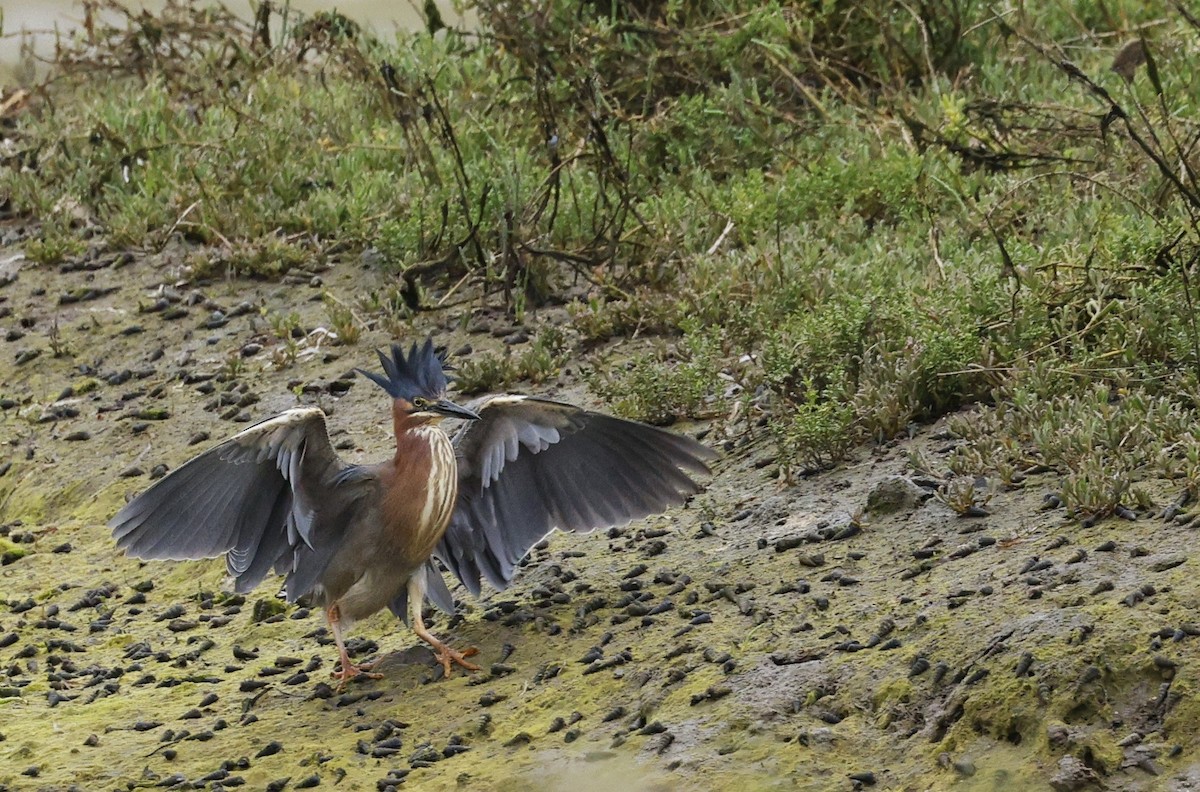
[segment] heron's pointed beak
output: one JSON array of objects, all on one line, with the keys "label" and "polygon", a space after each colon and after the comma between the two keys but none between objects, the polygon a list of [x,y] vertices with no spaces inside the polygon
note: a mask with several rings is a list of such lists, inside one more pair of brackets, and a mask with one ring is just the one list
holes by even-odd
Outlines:
[{"label": "heron's pointed beak", "polygon": [[449,417],[467,420],[480,420],[480,415],[472,410],[454,403],[447,399],[439,399],[430,409],[433,411]]}]

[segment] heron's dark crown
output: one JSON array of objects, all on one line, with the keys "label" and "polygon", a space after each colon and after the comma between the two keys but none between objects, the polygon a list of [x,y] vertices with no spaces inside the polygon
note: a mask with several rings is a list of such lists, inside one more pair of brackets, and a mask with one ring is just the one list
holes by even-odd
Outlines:
[{"label": "heron's dark crown", "polygon": [[356,370],[379,385],[395,399],[403,399],[411,402],[416,398],[440,398],[448,388],[444,355],[435,349],[432,338],[427,338],[423,344],[413,343],[406,358],[401,344],[392,344],[390,357],[382,351],[376,350],[385,374],[381,375],[361,369]]}]

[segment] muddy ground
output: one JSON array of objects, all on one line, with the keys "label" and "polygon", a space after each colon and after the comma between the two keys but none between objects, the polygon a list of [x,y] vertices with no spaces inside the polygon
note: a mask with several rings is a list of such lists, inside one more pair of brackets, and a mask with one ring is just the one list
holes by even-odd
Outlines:
[{"label": "muddy ground", "polygon": [[[391,340],[381,328],[344,347],[317,332],[300,342],[295,364],[278,371],[270,316],[296,311],[306,332],[328,323],[322,290],[347,301],[388,281],[354,255],[279,283],[236,280],[190,284],[181,244],[150,255],[87,255],[62,267],[37,266],[22,257],[23,228],[7,227],[0,258],[0,712],[0,789],[248,788],[630,790],[716,789],[1199,789],[1200,586],[1191,517],[1111,520],[1086,528],[1043,504],[1055,475],[1030,475],[1022,489],[996,493],[985,518],[959,518],[907,464],[914,446],[938,461],[956,444],[939,423],[883,447],[863,447],[847,466],[780,488],[770,442],[716,425],[680,426],[723,450],[708,489],[687,508],[607,533],[554,536],[508,591],[476,601],[458,587],[459,616],[433,616],[433,629],[457,645],[478,647],[484,671],[442,680],[429,652],[391,615],[380,614],[354,627],[358,657],[383,656],[385,679],[353,683],[343,694],[328,686],[335,653],[320,614],[282,603],[272,581],[244,598],[229,594],[222,561],[141,563],[118,554],[104,525],[125,499],[211,443],[299,402],[326,409],[334,443],[355,462],[387,454],[390,428],[382,392],[349,371],[374,364],[372,349]],[[453,350],[502,349],[510,325],[501,312],[462,307],[422,315],[407,335],[434,333]],[[578,359],[553,383],[535,389],[601,407],[580,382]],[[546,310],[525,323],[566,322],[562,310]],[[1179,494],[1165,481],[1152,489],[1163,506]]]}]

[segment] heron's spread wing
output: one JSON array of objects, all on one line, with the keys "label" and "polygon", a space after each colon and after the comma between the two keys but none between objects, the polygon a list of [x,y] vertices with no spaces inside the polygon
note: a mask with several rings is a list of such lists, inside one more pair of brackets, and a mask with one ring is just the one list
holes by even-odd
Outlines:
[{"label": "heron's spread wing", "polygon": [[569,404],[533,397],[503,396],[482,399],[470,405],[482,418],[464,426],[455,439],[459,465],[459,495],[449,526],[435,553],[475,595],[479,595],[481,578],[504,590],[514,575],[516,564],[551,530],[582,531],[620,525],[679,504],[700,488],[686,473],[708,473],[706,462],[716,456],[712,450],[688,438],[639,423],[587,411]]},{"label": "heron's spread wing", "polygon": [[292,549],[301,545],[313,547],[312,529],[319,496],[316,485],[344,466],[330,445],[322,411],[314,408],[292,409],[249,428],[182,465],[127,504],[109,523],[118,545],[130,555],[146,559],[193,559],[214,557],[226,552],[227,569],[237,580],[237,591],[248,591],[260,582],[273,566],[282,571],[292,572]]}]

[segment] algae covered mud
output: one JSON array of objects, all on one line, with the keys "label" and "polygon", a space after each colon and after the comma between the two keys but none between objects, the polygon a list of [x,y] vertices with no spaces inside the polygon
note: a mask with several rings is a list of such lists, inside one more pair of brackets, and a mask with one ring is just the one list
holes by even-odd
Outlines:
[{"label": "algae covered mud", "polygon": [[[333,649],[319,614],[280,603],[268,585],[245,597],[227,592],[221,562],[139,563],[118,556],[102,523],[162,465],[176,467],[206,439],[300,402],[323,405],[342,453],[371,459],[388,447],[379,395],[348,377],[382,333],[355,347],[329,347],[283,371],[269,370],[261,309],[298,308],[301,327],[322,320],[312,278],[337,295],[372,287],[375,276],[344,260],[289,287],[235,279],[172,290],[167,259],[100,257],[87,269],[33,267],[11,246],[4,305],[23,320],[5,344],[6,449],[0,627],[4,669],[0,781],[12,789],[244,783],[255,788],[416,784],[423,788],[586,788],[597,779],[628,779],[640,789],[926,788],[1035,789],[1068,777],[1131,789],[1193,773],[1195,575],[1184,552],[1192,528],[1152,520],[1084,528],[1041,510],[1040,485],[997,496],[987,517],[962,519],[910,476],[910,453],[946,454],[947,442],[936,426],[780,493],[758,442],[731,442],[709,490],[685,510],[605,534],[553,537],[509,592],[477,602],[460,590],[460,615],[435,629],[479,650],[484,671],[442,680],[430,657],[392,617],[376,616],[356,629],[355,655],[383,657],[384,679],[331,688]],[[441,327],[459,348],[497,345],[493,332],[457,330],[458,317],[448,315],[411,331]],[[566,375],[542,390],[588,399]],[[55,325],[71,352],[55,355],[47,332]],[[229,374],[231,356],[245,362],[237,378]],[[146,311],[160,297],[174,310]]]},{"label": "algae covered mud", "polygon": [[[1197,231],[1191,141],[1200,25],[1126,1],[1090,9],[875,1],[799,7],[480,2],[478,30],[424,29],[383,42],[330,13],[288,29],[179,3],[74,40],[39,90],[0,98],[0,788],[15,790],[189,788],[784,790],[1185,790],[1200,787],[1200,583],[1194,549],[1200,476],[1200,338],[1193,315]],[[243,596],[230,590],[221,561],[140,563],[117,554],[105,523],[131,495],[247,424],[298,405],[322,407],[338,454],[355,463],[382,458],[392,443],[384,396],[352,371],[374,365],[373,349],[435,335],[450,345],[460,394],[528,391],[663,424],[721,450],[712,481],[685,507],[631,526],[539,544],[511,589],[476,600],[457,587],[458,613],[427,618],[438,636],[479,650],[480,672],[443,679],[429,651],[386,614],[354,626],[353,658],[379,658],[383,679],[331,685],[335,652],[321,614],[282,602],[271,583]]]}]

